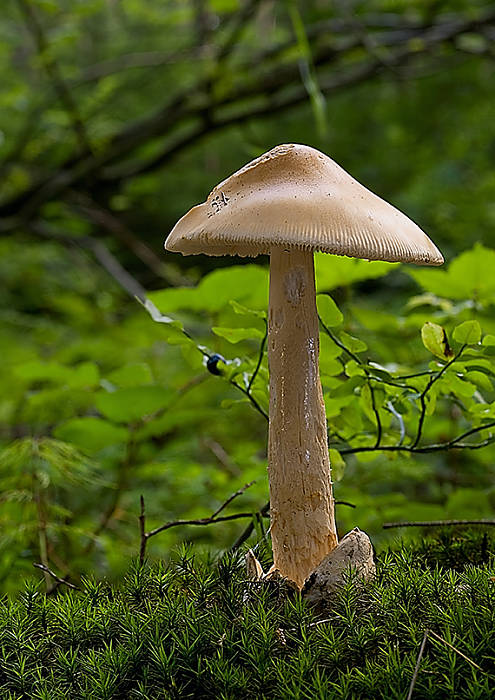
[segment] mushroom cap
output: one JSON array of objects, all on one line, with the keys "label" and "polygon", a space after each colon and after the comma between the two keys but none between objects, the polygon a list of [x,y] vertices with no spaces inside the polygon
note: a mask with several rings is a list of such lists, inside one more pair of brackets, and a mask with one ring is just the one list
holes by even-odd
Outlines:
[{"label": "mushroom cap", "polygon": [[275,247],[292,247],[373,260],[412,262],[420,264],[440,265],[444,261],[441,253],[423,231],[400,211],[365,188],[329,157],[315,149],[304,145],[286,144],[275,147],[249,163],[216,186],[203,204],[194,207],[177,222],[166,241],[166,249],[188,254],[256,256],[269,253]]}]

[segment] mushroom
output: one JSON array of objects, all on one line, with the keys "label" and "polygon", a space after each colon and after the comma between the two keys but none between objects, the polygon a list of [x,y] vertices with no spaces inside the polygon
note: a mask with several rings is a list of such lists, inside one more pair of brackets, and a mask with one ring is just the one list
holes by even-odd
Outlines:
[{"label": "mushroom", "polygon": [[268,456],[271,532],[275,570],[299,587],[338,543],[335,520],[325,412],[319,373],[319,329],[316,301],[313,253],[317,251],[373,260],[398,261],[437,265],[444,261],[441,253],[421,229],[398,210],[366,189],[326,155],[306,145],[289,144],[276,147],[246,165],[215,187],[204,203],[194,207],[178,221],[165,242],[166,250],[190,254],[256,256],[264,253],[270,256],[270,280],[268,330],[268,354],[270,381]]}]

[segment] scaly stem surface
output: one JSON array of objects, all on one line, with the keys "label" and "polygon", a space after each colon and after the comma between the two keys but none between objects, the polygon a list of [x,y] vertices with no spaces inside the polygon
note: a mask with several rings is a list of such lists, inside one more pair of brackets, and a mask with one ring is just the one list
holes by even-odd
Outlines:
[{"label": "scaly stem surface", "polygon": [[271,531],[275,569],[300,587],[322,560],[337,544],[329,458],[328,452],[326,419],[319,373],[319,331],[316,304],[313,255],[312,251],[272,249],[270,261],[270,286],[268,348],[270,376],[270,409],[268,463],[270,494]]}]

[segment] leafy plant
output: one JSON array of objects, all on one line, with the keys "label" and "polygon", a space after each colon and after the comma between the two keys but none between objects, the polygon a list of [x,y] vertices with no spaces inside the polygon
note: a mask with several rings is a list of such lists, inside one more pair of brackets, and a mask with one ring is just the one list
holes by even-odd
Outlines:
[{"label": "leafy plant", "polygon": [[[70,340],[65,335],[73,313],[54,321],[40,359],[39,335],[20,333],[14,323],[3,337],[6,354],[1,370],[5,389],[0,407],[6,423],[0,469],[3,491],[1,568],[5,589],[18,587],[19,575],[29,572],[34,561],[54,566],[63,577],[93,570],[115,577],[125,569],[127,556],[138,554],[140,495],[144,497],[147,530],[154,530],[171,521],[207,518],[234,492],[252,480],[256,481],[224,514],[259,512],[266,504],[265,452],[268,369],[266,364],[265,325],[267,271],[257,264],[210,272],[197,287],[176,288],[150,293],[156,324],[139,305],[124,304],[117,291],[101,312],[92,297],[80,297],[86,315],[75,319]],[[340,533],[357,525],[371,533],[377,545],[387,537],[381,524],[399,520],[490,517],[493,507],[493,466],[490,449],[494,428],[492,296],[488,290],[474,304],[428,292],[428,273],[435,281],[438,271],[421,271],[422,291],[409,287],[414,296],[398,297],[393,309],[382,302],[380,276],[407,289],[417,270],[375,263],[350,264],[346,259],[332,259],[333,282],[325,281],[325,258],[321,256],[318,306],[321,319],[321,371],[324,388],[331,390],[326,401],[337,500],[356,506],[337,505]],[[148,556],[166,556],[171,547],[184,539],[227,549],[248,529],[256,540],[264,535],[257,515],[252,522],[228,520],[220,526],[167,528],[149,543]],[[373,302],[343,296],[349,282],[356,284],[356,273],[364,284],[378,285]],[[473,270],[491,252],[479,246],[465,255]],[[427,330],[432,328],[446,344],[433,353]],[[34,321],[26,314],[16,317],[22,330]],[[90,313],[99,317],[100,333],[95,337]],[[457,259],[447,267],[446,275],[456,275]],[[333,289],[336,302],[326,292],[326,284]]]}]

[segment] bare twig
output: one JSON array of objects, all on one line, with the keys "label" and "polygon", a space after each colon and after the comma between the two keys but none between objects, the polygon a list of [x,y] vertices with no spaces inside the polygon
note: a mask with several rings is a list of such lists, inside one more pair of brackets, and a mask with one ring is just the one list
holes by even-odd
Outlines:
[{"label": "bare twig", "polygon": [[222,503],[216,511],[210,516],[203,518],[187,520],[179,520],[171,521],[148,532],[145,531],[145,519],[144,500],[142,496],[140,500],[141,504],[141,509],[139,518],[140,526],[140,562],[143,563],[145,555],[147,541],[152,537],[171,528],[179,526],[203,526],[240,519],[251,518],[255,515],[253,512],[243,512],[225,516],[219,515],[231,502],[246,491],[255,481],[246,484],[241,488],[232,494],[227,500]]},{"label": "bare twig", "polygon": [[147,539],[145,525],[145,507],[144,498],[142,494],[140,497],[140,513],[139,517],[140,533],[140,548],[139,561],[141,565],[144,563],[146,550]]},{"label": "bare twig", "polygon": [[225,470],[226,472],[235,477],[239,477],[242,473],[240,469],[233,463],[228,454],[221,444],[209,437],[204,437],[202,440],[203,444],[210,450]]},{"label": "bare twig", "polygon": [[415,667],[411,681],[408,694],[406,700],[411,700],[413,692],[416,682],[419,671],[420,665],[423,655],[429,631],[426,627],[424,634],[420,647]]},{"label": "bare twig", "polygon": [[211,515],[209,519],[213,520],[235,499],[241,495],[256,482],[253,479],[251,482],[247,483],[242,487],[232,494],[227,500],[223,502],[217,510]]},{"label": "bare twig", "polygon": [[403,417],[395,408],[392,402],[388,401],[386,405],[387,409],[391,413],[396,417],[399,423],[400,431],[400,439],[398,445],[401,446],[405,438],[405,425]]},{"label": "bare twig", "polygon": [[369,377],[367,381],[370,392],[372,408],[375,417],[376,423],[376,438],[374,446],[378,451],[381,442],[382,432],[382,426],[381,419],[378,408],[376,404],[375,392]]},{"label": "bare twig", "polygon": [[56,574],[47,566],[43,564],[39,563],[33,563],[34,567],[39,569],[53,578],[58,584],[65,585],[70,588],[76,590],[82,590],[78,586],[70,582],[65,579],[60,577]]},{"label": "bare twig", "polygon": [[473,520],[447,520],[425,521],[414,521],[392,522],[382,524],[383,529],[386,529],[402,527],[433,527],[454,526],[477,525],[495,526],[495,520],[485,519],[477,519]]},{"label": "bare twig", "polygon": [[351,508],[356,508],[356,505],[347,501],[337,500],[333,503],[335,503],[335,505],[344,505]]}]

